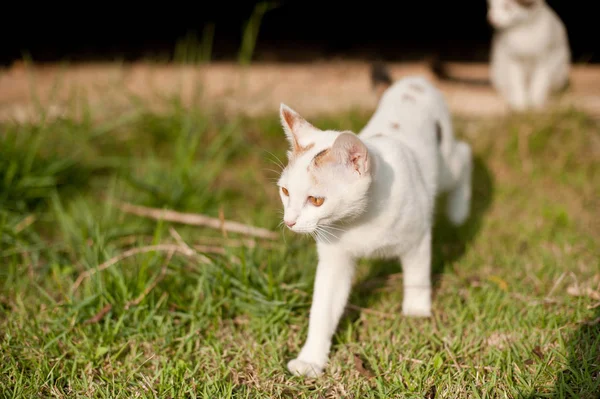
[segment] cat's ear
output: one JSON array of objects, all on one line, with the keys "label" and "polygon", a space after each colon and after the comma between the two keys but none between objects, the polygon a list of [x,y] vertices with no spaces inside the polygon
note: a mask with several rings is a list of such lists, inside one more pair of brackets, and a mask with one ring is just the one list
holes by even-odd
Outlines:
[{"label": "cat's ear", "polygon": [[312,125],[304,119],[301,115],[283,103],[280,103],[280,117],[282,126],[294,153],[301,151],[302,147],[300,143],[302,132],[308,128],[312,128]]},{"label": "cat's ear", "polygon": [[343,132],[335,140],[331,148],[332,155],[334,155],[337,161],[351,168],[361,176],[363,176],[370,172],[370,157],[367,147],[357,135],[351,132]]}]

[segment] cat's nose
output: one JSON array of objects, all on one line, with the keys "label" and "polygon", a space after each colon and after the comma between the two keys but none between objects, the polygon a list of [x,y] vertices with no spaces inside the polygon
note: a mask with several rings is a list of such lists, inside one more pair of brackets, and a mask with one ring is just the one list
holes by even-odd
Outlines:
[{"label": "cat's nose", "polygon": [[295,221],[285,221],[285,223],[289,228],[293,227],[296,223]]}]

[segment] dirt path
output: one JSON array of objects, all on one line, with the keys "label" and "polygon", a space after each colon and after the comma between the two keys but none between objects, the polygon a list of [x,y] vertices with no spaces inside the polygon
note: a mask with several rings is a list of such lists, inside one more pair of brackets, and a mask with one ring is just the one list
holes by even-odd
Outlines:
[{"label": "dirt path", "polygon": [[[82,104],[88,103],[96,116],[101,118],[128,111],[140,100],[152,107],[160,107],[161,99],[178,95],[185,104],[208,107],[222,105],[227,112],[242,112],[252,115],[277,112],[279,102],[284,102],[308,116],[351,109],[373,109],[376,101],[370,89],[369,64],[357,62],[327,62],[304,64],[257,64],[245,68],[234,64],[217,63],[203,66],[154,65],[141,63],[128,65],[110,64],[93,64],[65,67],[53,65],[30,68],[21,64],[0,72],[0,120],[15,119],[22,121],[32,119],[36,114],[36,104],[42,104],[50,116],[67,113],[71,116],[83,109]],[[471,87],[443,82],[437,82],[424,63],[389,64],[395,79],[410,74],[423,74],[433,79],[444,92],[452,110],[456,115],[471,116],[499,115],[506,112],[505,105],[490,87]],[[577,65],[573,67],[571,88],[560,100],[562,104],[573,104],[600,117],[600,66]],[[482,64],[450,64],[452,71],[463,76],[487,77],[487,66]]]}]

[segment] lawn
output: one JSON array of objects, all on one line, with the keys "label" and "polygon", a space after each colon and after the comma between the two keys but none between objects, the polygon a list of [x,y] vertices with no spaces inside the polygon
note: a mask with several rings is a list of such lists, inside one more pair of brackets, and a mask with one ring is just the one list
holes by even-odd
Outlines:
[{"label": "lawn", "polygon": [[[347,313],[338,328],[325,376],[315,380],[290,376],[285,367],[304,342],[317,254],[312,240],[280,229],[281,208],[275,182],[288,147],[275,109],[270,117],[255,119],[228,116],[196,106],[190,110],[171,100],[164,113],[155,114],[141,104],[136,112],[104,121],[95,120],[92,109],[79,109],[79,118],[42,121],[35,124],[3,123],[0,127],[0,397],[163,398],[305,398],[522,398],[549,397],[597,398],[600,391],[600,135],[599,123],[576,110],[488,119],[455,119],[457,134],[472,143],[476,157],[472,217],[464,227],[453,229],[440,214],[435,230],[434,249],[435,294],[433,319],[410,319],[401,316],[401,266],[390,262],[361,261]],[[159,220],[132,213],[131,205],[206,215],[272,230],[276,238],[260,238],[216,228]],[[320,128],[360,129],[370,115],[358,111],[311,120]]]}]

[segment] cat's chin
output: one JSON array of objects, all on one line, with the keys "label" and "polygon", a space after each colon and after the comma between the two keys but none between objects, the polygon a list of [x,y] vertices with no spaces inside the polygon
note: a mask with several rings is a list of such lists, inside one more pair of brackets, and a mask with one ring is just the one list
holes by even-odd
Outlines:
[{"label": "cat's chin", "polygon": [[297,234],[305,234],[307,235],[312,234],[315,232],[316,228],[308,228],[310,227],[300,228],[293,227],[289,228],[289,230]]}]

